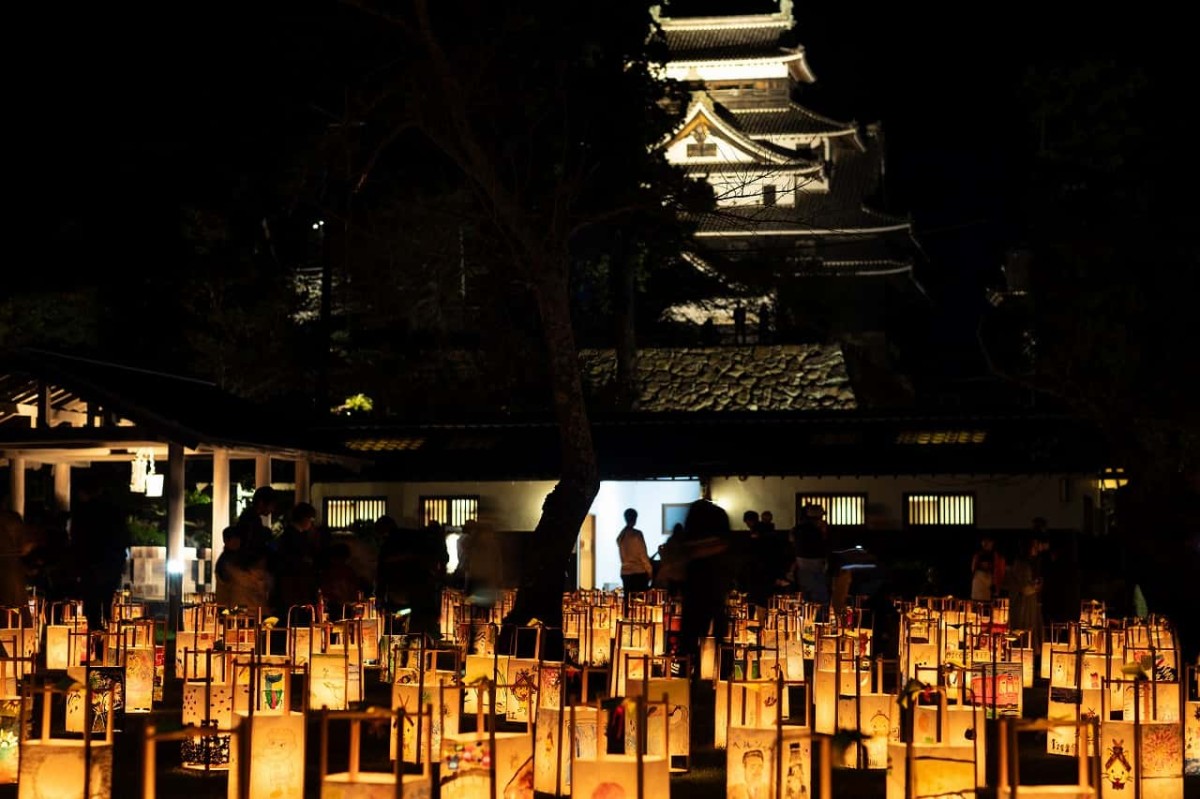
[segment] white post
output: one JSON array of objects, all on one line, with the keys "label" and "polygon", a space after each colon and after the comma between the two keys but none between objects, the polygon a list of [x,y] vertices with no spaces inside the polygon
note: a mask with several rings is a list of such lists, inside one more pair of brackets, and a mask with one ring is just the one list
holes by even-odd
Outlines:
[{"label": "white post", "polygon": [[168,572],[170,572],[173,562],[179,567],[182,562],[184,543],[184,513],[185,505],[184,450],[181,445],[171,442],[168,446],[168,469],[166,482],[167,504],[167,550]]},{"label": "white post", "polygon": [[255,487],[269,486],[271,482],[271,464],[269,455],[257,455],[255,458]]},{"label": "white post", "polygon": [[306,458],[295,460],[295,504],[310,502],[310,461]]},{"label": "white post", "polygon": [[[271,460],[269,455],[257,455],[255,458],[255,489],[265,486],[270,486],[271,482]],[[268,518],[268,525],[274,522],[274,518]]]},{"label": "white post", "polygon": [[211,557],[215,583],[215,565],[224,548],[222,533],[230,525],[230,483],[229,454],[226,449],[214,449],[212,460],[212,517],[211,521],[212,531]]},{"label": "white post", "polygon": [[53,481],[53,487],[56,506],[60,511],[70,512],[71,465],[68,463],[56,463],[52,465]]},{"label": "white post", "polygon": [[26,460],[22,457],[9,456],[9,477],[10,499],[9,508],[24,518],[25,504],[25,478]]},{"label": "white post", "polygon": [[[183,565],[185,490],[184,447],[178,443],[168,442],[168,468],[166,480],[167,510],[167,576],[168,630],[175,630],[179,628],[183,586]],[[166,652],[169,665],[168,677],[174,677],[174,649]]]}]

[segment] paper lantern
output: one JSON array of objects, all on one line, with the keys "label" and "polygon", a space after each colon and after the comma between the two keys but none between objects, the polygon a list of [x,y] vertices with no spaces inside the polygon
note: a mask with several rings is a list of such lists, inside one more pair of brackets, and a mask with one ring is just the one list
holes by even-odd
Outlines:
[{"label": "paper lantern", "polygon": [[522,796],[533,793],[532,739],[528,733],[499,733],[494,733],[494,750],[488,733],[472,733],[443,736],[439,781],[441,799],[488,799],[491,795],[491,768],[495,768],[496,796]]},{"label": "paper lantern", "polygon": [[[537,792],[560,796],[568,796],[571,792],[571,758],[596,758],[599,753],[599,743],[603,738],[599,726],[599,712],[595,707],[577,706],[563,711],[556,709],[539,709],[533,738],[537,749],[534,761],[534,787]],[[571,725],[572,709],[574,718],[573,735]]]},{"label": "paper lantern", "polygon": [[[395,715],[392,723],[397,725],[402,717],[406,726],[403,737],[404,752],[403,761],[411,763],[424,762],[428,752],[440,753],[443,735],[456,735],[459,731],[462,688],[430,682],[423,686],[413,683],[392,685],[392,711],[403,709],[405,713]],[[396,735],[392,734],[389,749],[389,757],[394,760],[396,756]],[[425,712],[427,707],[432,709],[431,715]]]},{"label": "paper lantern", "polygon": [[[982,707],[969,705],[942,705],[941,743],[946,745],[972,747],[975,753],[977,787],[984,787],[988,784],[986,778],[987,737],[985,733],[984,713]],[[914,709],[914,741],[921,743],[937,743],[936,718],[940,708],[933,705],[916,705]],[[898,733],[894,738],[898,740]]]},{"label": "paper lantern", "polygon": [[150,712],[153,708],[156,665],[155,667],[156,651],[153,646],[133,646],[125,648],[125,712]]},{"label": "paper lantern", "polygon": [[894,694],[864,693],[857,698],[850,696],[839,699],[839,728],[855,730],[855,718],[860,719],[856,729],[866,738],[859,743],[848,746],[844,751],[842,766],[851,768],[887,769],[887,742],[898,738],[898,713],[897,698]]},{"label": "paper lantern", "polygon": [[[293,663],[299,666],[307,665],[311,654],[314,650],[314,641],[319,640],[319,631],[311,627],[288,627],[288,653]],[[315,648],[319,651],[319,646]]]},{"label": "paper lantern", "polygon": [[380,661],[380,636],[381,626],[379,617],[361,618],[361,640],[362,660],[365,665],[377,665]]},{"label": "paper lantern", "polygon": [[710,636],[704,638],[701,643],[700,660],[700,677],[704,680],[714,680],[717,673],[717,668],[718,650],[715,639]]},{"label": "paper lantern", "polygon": [[111,714],[111,728],[118,731],[123,729],[125,708],[124,669],[120,667],[94,667],[90,669],[76,668],[68,669],[68,673],[81,687],[66,692],[66,708],[65,731],[72,733],[83,733],[87,690],[83,686],[85,680],[90,679],[92,691],[92,733],[102,733],[110,723],[109,718]]},{"label": "paper lantern", "polygon": [[215,632],[195,630],[186,632],[176,632],[176,675],[187,673],[199,678],[205,678],[209,676],[207,671],[208,663],[204,653],[213,651],[217,637]]},{"label": "paper lantern", "polygon": [[[1083,689],[1052,689],[1048,703],[1047,716],[1052,719],[1061,719],[1066,718],[1084,721],[1098,719],[1102,710],[1102,689],[1085,688]],[[1077,743],[1081,735],[1090,755],[1093,745],[1087,727],[1061,726],[1049,728],[1046,732],[1046,750],[1048,754],[1071,757],[1077,756]]]},{"label": "paper lantern", "polygon": [[1018,662],[979,664],[970,670],[969,685],[976,704],[982,706],[988,718],[997,718],[1007,716],[1021,717],[1023,706],[1023,665]]},{"label": "paper lantern", "polygon": [[1143,799],[1177,799],[1182,796],[1183,736],[1181,725],[1177,723],[1149,722],[1140,724],[1141,753],[1139,758],[1135,752],[1135,725],[1128,721],[1105,721],[1101,723],[1100,744],[1101,798],[1126,797],[1133,795],[1135,782],[1140,780],[1140,791]]},{"label": "paper lantern", "polygon": [[252,674],[256,685],[253,692],[255,714],[278,715],[289,711],[291,703],[291,665],[286,656],[263,656],[247,660],[239,658],[235,660],[232,668],[233,684],[233,711],[243,713],[248,712],[251,699],[251,684]]},{"label": "paper lantern", "polygon": [[[636,755],[608,755],[598,758],[577,758],[574,764],[570,795],[577,799],[635,799],[638,795],[638,779],[639,763]],[[669,771],[664,757],[644,756],[640,764],[643,796],[666,799],[670,794]]]},{"label": "paper lantern", "polygon": [[[305,727],[304,714],[290,713],[283,715],[261,715],[256,713],[252,716],[240,716],[241,729],[249,736],[249,781],[247,796],[277,799],[304,799]],[[238,799],[239,769],[238,765],[239,747],[233,747],[231,752],[228,799]]]},{"label": "paper lantern", "polygon": [[[627,698],[634,699],[645,693],[647,704],[646,754],[658,756],[668,756],[673,770],[684,771],[683,767],[674,765],[681,761],[685,764],[690,755],[690,732],[691,728],[690,681],[686,678],[656,678],[647,680],[631,680],[628,684]],[[626,717],[626,752],[634,751],[637,738],[637,713],[628,713]],[[667,700],[665,706],[661,701],[665,694]]]},{"label": "paper lantern", "polygon": [[[229,684],[190,680],[183,683],[182,724],[210,731],[231,730],[233,720],[233,686]],[[228,769],[230,761],[231,736],[226,733],[189,739],[181,743],[182,766],[187,769],[197,770],[210,769]]]},{"label": "paper lantern", "polygon": [[1184,724],[1185,746],[1184,773],[1190,776],[1200,775],[1200,701],[1187,701]]},{"label": "paper lantern", "polygon": [[[322,799],[394,799],[398,796],[408,799],[430,799],[432,784],[428,768],[424,768],[421,774],[406,775],[399,767],[389,772],[361,770],[361,725],[363,721],[378,721],[382,714],[377,711],[342,713],[322,713],[320,759],[321,760],[320,781]],[[344,772],[327,773],[329,730],[329,721],[338,719],[350,722],[348,765]],[[396,733],[396,714],[392,713],[391,730]],[[428,740],[421,760],[428,762]]]},{"label": "paper lantern", "polygon": [[507,675],[500,675],[505,684],[497,688],[498,695],[502,690],[506,694],[504,702],[505,714],[508,721],[522,723],[531,721],[535,712],[539,693],[539,663],[537,659],[511,658],[508,662]]},{"label": "paper lantern", "polygon": [[17,799],[78,799],[83,795],[87,753],[90,747],[90,785],[87,799],[109,799],[111,795],[113,752],[111,742],[106,742],[59,739],[30,739],[21,743],[20,775]]},{"label": "paper lantern", "polygon": [[87,632],[86,616],[76,615],[63,623],[46,625],[45,630],[46,640],[45,647],[46,669],[64,670],[71,666],[79,666],[83,664],[84,647],[72,647],[71,633],[81,634]]},{"label": "paper lantern", "polygon": [[[395,775],[379,772],[360,772],[356,774],[341,772],[327,775],[322,781],[320,799],[396,799]],[[429,799],[431,792],[431,779],[428,775],[406,774],[402,776],[401,799]]]},{"label": "paper lantern", "polygon": [[510,656],[474,655],[466,655],[463,681],[466,686],[464,696],[464,713],[488,712],[486,692],[474,687],[479,681],[484,680],[499,684],[495,689],[495,714],[500,715],[506,713],[508,692],[502,687],[509,672]]},{"label": "paper lantern", "polygon": [[726,748],[727,731],[737,726],[764,727],[775,724],[779,713],[778,690],[775,683],[764,681],[751,682],[743,681],[717,681],[715,692],[714,748]]},{"label": "paper lantern", "polygon": [[[779,729],[772,727],[743,727],[731,729],[726,758],[726,795],[730,797],[761,797],[765,799],[780,799],[813,795],[812,770],[817,764],[813,762],[812,739],[806,729],[793,727],[782,727],[782,754],[776,751]],[[783,783],[783,797],[779,797],[775,789],[777,776],[781,772]],[[658,796],[646,790],[645,797]],[[781,756],[783,763],[778,765],[776,759]]]},{"label": "paper lantern", "polygon": [[312,709],[327,708],[331,710],[345,710],[351,701],[361,701],[352,695],[353,686],[351,681],[350,662],[345,653],[335,654],[314,652],[309,661],[309,691],[308,706]]},{"label": "paper lantern", "polygon": [[0,701],[0,784],[9,784],[17,782],[18,777],[21,731],[20,727],[22,715],[21,710],[22,700],[18,697],[2,697]]},{"label": "paper lantern", "polygon": [[[908,767],[907,748],[910,744],[893,741],[888,744],[888,757],[889,765],[886,782],[886,799],[900,799],[925,797],[956,796],[965,799],[976,796],[976,767],[974,746],[943,743],[926,744],[912,743],[913,757],[911,774]],[[911,781],[911,793],[906,793],[906,784]]]}]

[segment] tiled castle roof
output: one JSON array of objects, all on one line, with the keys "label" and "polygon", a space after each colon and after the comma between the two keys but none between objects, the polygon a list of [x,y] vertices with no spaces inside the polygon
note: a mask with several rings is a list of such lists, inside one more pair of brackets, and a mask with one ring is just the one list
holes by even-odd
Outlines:
[{"label": "tiled castle roof", "polygon": [[740,27],[726,26],[663,26],[671,61],[702,61],[729,60],[777,56],[787,51],[780,43],[781,36],[791,27],[781,21],[777,24]]}]

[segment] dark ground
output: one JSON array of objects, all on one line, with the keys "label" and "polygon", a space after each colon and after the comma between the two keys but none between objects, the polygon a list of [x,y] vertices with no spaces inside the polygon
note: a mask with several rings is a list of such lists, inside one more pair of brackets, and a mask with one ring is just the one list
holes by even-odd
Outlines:
[{"label": "dark ground", "polygon": [[[700,689],[693,693],[693,754],[690,772],[672,777],[672,794],[689,799],[715,799],[725,796],[725,751],[712,748],[713,691]],[[158,797],[186,797],[190,799],[226,799],[227,778],[224,772],[205,774],[180,768],[178,743],[162,743],[158,749]],[[147,717],[130,717],[126,732],[117,736],[113,799],[134,799],[141,796],[140,743],[142,726]],[[1031,736],[1021,754],[1020,767],[1023,783],[1072,782],[1075,760],[1045,754],[1044,739],[1036,740]],[[838,769],[833,773],[833,797],[875,799],[885,797],[885,771]],[[311,715],[308,727],[306,797],[319,798],[320,726],[317,714]],[[388,770],[386,730],[363,727],[363,769]],[[331,771],[344,768],[348,725],[332,726],[329,761]],[[367,706],[386,707],[390,702],[389,689],[370,671],[367,684]],[[1047,690],[1039,687],[1025,691],[1026,716],[1035,717],[1045,714]],[[1200,799],[1200,776],[1186,779],[1183,799]],[[16,798],[17,787],[0,785],[0,799]],[[178,713],[160,712],[159,723],[164,727],[178,719]],[[980,791],[980,799],[990,799],[996,792],[987,789]],[[994,740],[989,740],[989,755],[997,751]]]}]

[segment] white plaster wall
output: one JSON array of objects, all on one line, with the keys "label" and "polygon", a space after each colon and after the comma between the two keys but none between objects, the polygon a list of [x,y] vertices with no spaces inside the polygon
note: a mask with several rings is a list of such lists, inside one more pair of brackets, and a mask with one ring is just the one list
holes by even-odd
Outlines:
[{"label": "white plaster wall", "polygon": [[[926,477],[750,477],[745,480],[735,477],[714,478],[711,483],[712,499],[727,511],[735,528],[741,525],[742,514],[747,510],[772,510],[778,529],[795,525],[795,494],[800,493],[866,493],[868,506],[874,506],[882,515],[877,521],[880,527],[895,529],[903,528],[903,494],[908,493],[974,493],[976,528],[1027,529],[1035,516],[1045,517],[1051,529],[1080,529],[1083,521],[1083,493],[1094,489],[1094,479],[1064,475],[992,476],[944,476]],[[1060,490],[1064,479],[1071,485],[1065,500]]]},{"label": "white plaster wall", "polygon": [[699,481],[682,480],[674,481],[603,481],[590,512],[596,516],[596,587],[620,586],[620,559],[615,538],[624,525],[624,510],[631,507],[639,512],[637,526],[645,535],[648,552],[652,556],[666,539],[662,531],[663,505],[689,503],[701,497]]},{"label": "white plaster wall", "polygon": [[480,521],[499,530],[533,530],[540,516],[542,503],[555,483],[551,481],[486,481],[482,482],[355,482],[317,483],[312,486],[313,505],[322,513],[326,497],[381,496],[388,498],[388,513],[402,526],[417,526],[419,522],[419,503],[422,496],[478,495],[480,499]]},{"label": "white plaster wall", "polygon": [[[550,481],[519,482],[513,481],[455,483],[439,482],[396,483],[353,482],[335,483],[317,483],[312,486],[313,505],[322,513],[325,497],[383,496],[388,498],[388,512],[402,526],[417,526],[420,497],[440,495],[479,495],[481,521],[499,530],[530,531],[537,525],[544,499],[555,484]],[[620,563],[615,538],[624,524],[623,513],[626,508],[632,507],[639,511],[638,527],[645,533],[649,552],[652,556],[665,539],[662,533],[662,505],[689,503],[700,497],[699,481],[662,480],[658,481],[604,481],[589,513],[596,515],[596,585],[620,584]]]},{"label": "white plaster wall", "polygon": [[787,62],[777,60],[769,61],[723,62],[673,62],[661,71],[670,79],[687,81],[746,80],[789,77]]}]

